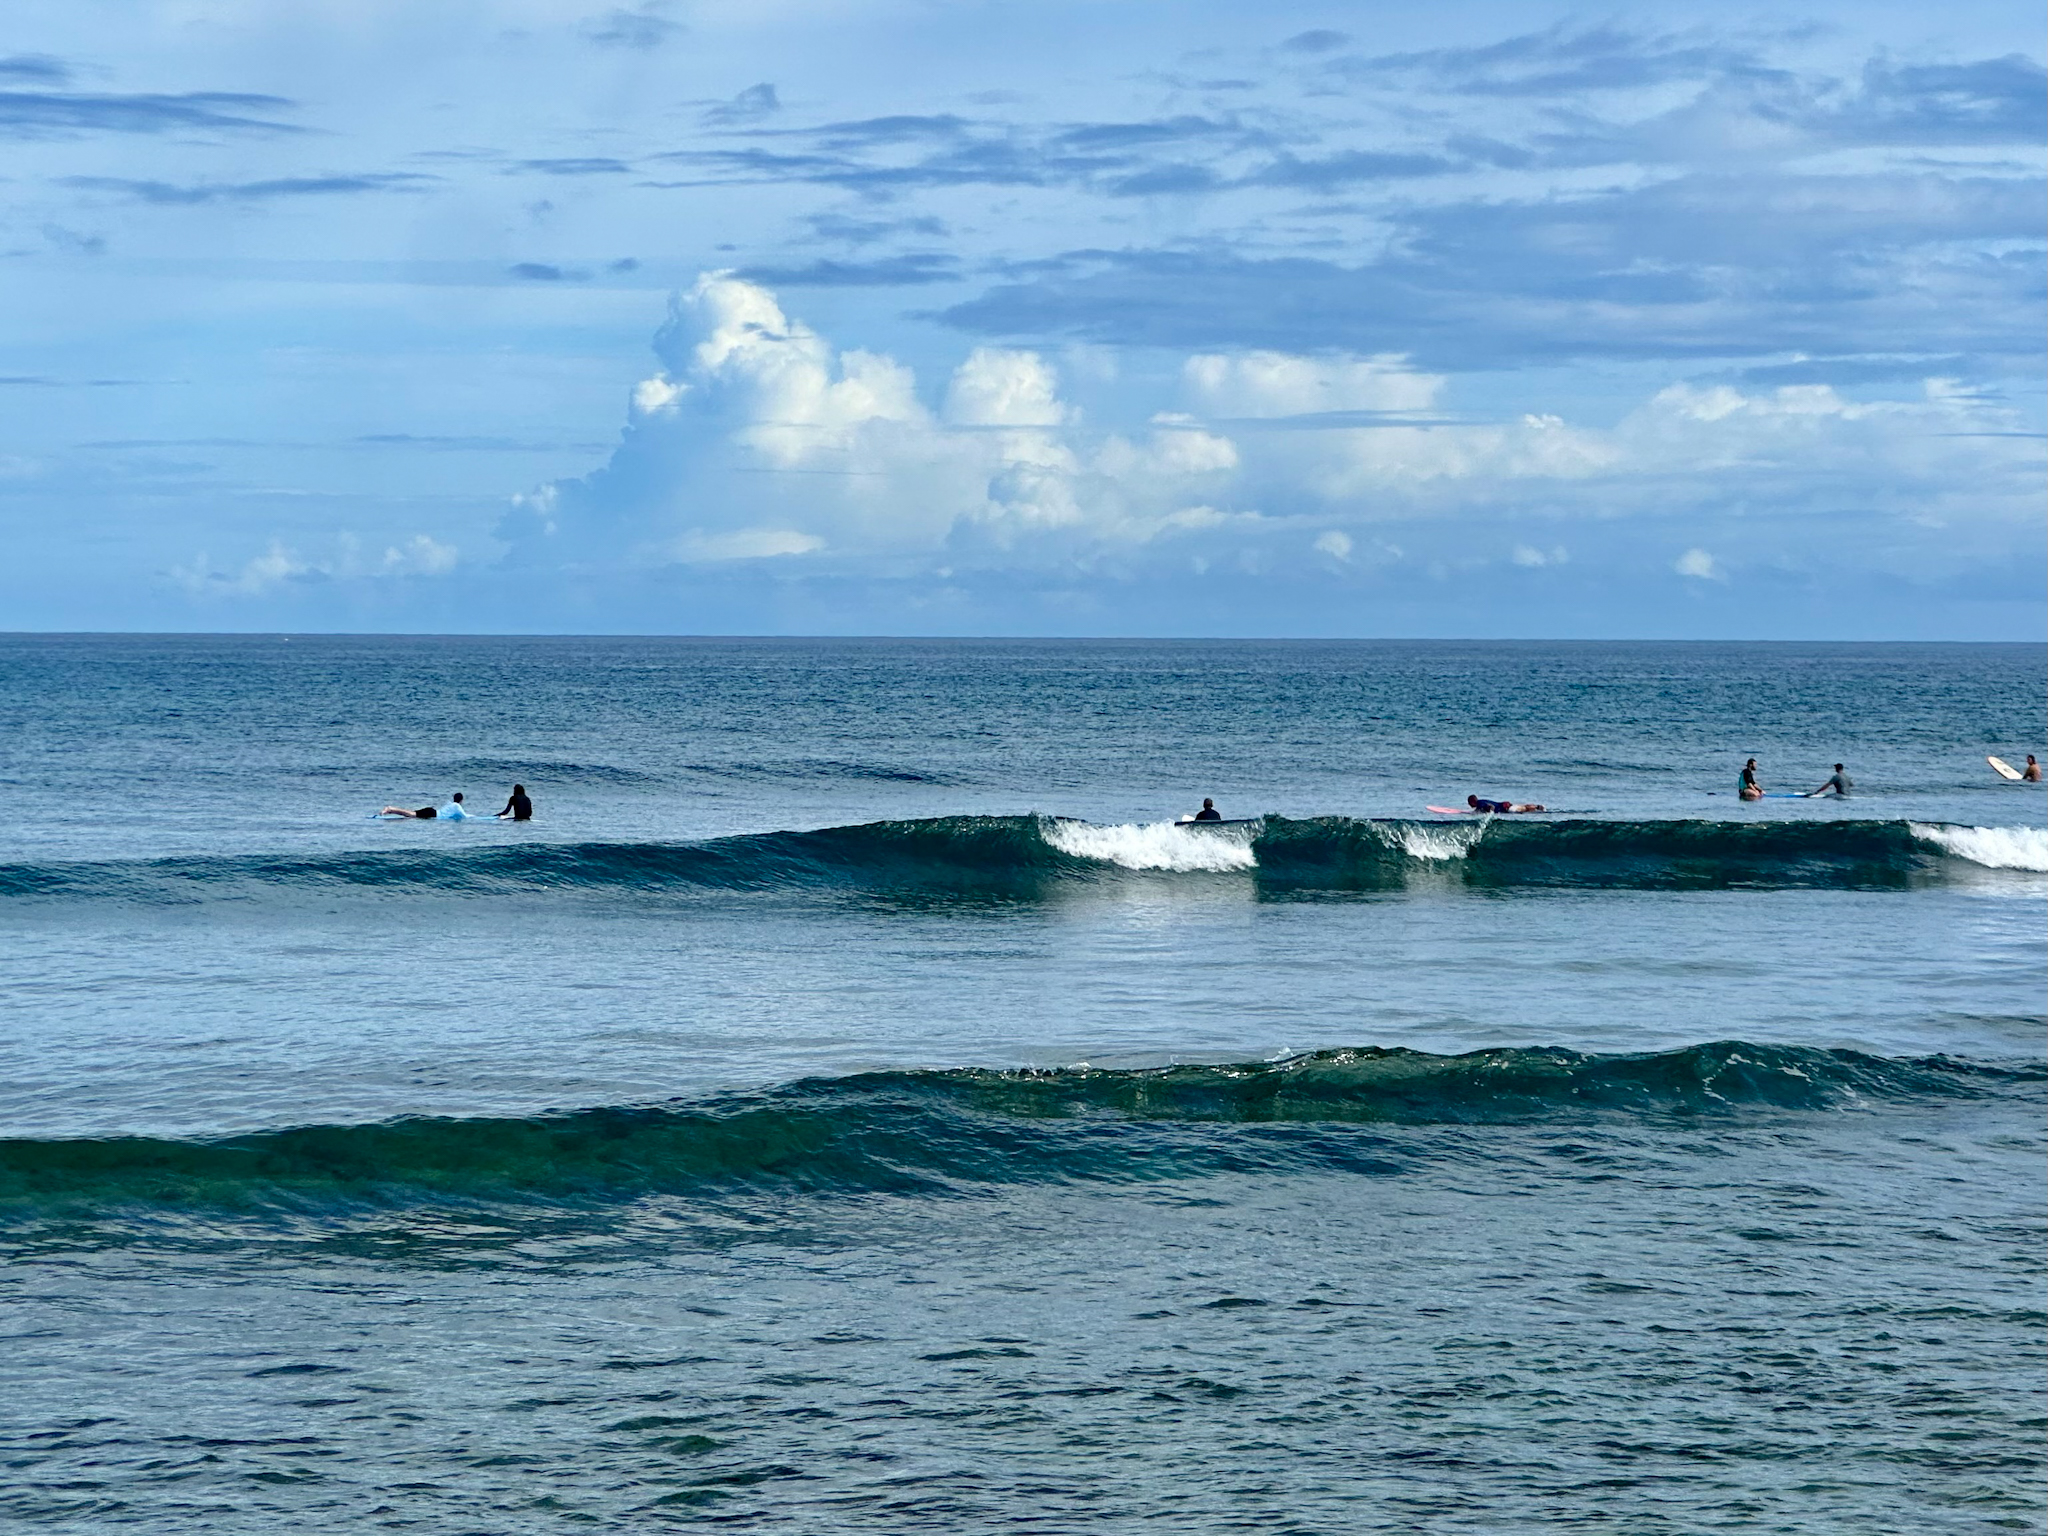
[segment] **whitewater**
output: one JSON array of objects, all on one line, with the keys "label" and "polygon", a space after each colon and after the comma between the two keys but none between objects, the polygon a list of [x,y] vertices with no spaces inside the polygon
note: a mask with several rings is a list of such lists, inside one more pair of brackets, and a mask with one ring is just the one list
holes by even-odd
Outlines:
[{"label": "whitewater", "polygon": [[[641,1530],[719,1525],[831,1531],[1484,1530],[1963,1532],[2030,1524],[2044,1507],[2040,1159],[2048,1147],[2048,798],[1989,774],[1983,756],[2042,752],[2043,646],[1685,646],[0,636],[1,769],[17,816],[0,834],[0,1290],[9,1318],[0,1512],[55,1531]],[[533,793],[535,821],[379,822],[381,804],[498,803],[514,781]],[[1750,755],[1780,791],[1850,761],[1855,799],[1738,802],[1733,772]],[[1468,793],[1542,801],[1544,816],[1434,817]],[[1234,824],[1182,822],[1208,796]]]}]

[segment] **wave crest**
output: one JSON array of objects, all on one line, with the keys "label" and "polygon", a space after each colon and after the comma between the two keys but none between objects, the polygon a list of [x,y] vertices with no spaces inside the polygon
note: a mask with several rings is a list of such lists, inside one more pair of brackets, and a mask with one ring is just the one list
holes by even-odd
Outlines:
[{"label": "wave crest", "polygon": [[2048,873],[2048,829],[2016,827],[1983,827],[1909,823],[1912,834],[1946,853],[1988,868]]},{"label": "wave crest", "polygon": [[1206,828],[1173,822],[1141,824],[1101,825],[1057,818],[1046,823],[1042,832],[1049,845],[1071,856],[1135,870],[1223,872],[1254,869],[1257,863],[1253,847],[1257,824]]},{"label": "wave crest", "polygon": [[553,891],[631,895],[776,889],[1036,900],[1074,882],[1193,873],[1244,874],[1264,893],[1401,890],[1407,887],[1682,889],[1898,889],[1990,870],[2048,871],[2048,833],[2035,829],[1848,819],[1810,822],[1620,821],[1515,818],[1464,826],[1422,821],[1267,817],[1254,824],[1198,829],[1172,823],[1106,825],[1027,815],[948,817],[736,836],[689,844],[513,841],[495,833],[452,832],[436,846],[345,853],[0,865],[0,898],[181,902],[250,894],[253,887],[320,891],[366,888],[452,895]]}]

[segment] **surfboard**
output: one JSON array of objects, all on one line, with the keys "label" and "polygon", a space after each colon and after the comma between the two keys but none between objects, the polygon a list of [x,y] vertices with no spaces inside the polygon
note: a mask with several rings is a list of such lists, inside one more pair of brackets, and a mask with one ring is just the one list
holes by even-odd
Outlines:
[{"label": "surfboard", "polygon": [[1228,818],[1217,820],[1199,821],[1191,816],[1184,816],[1174,823],[1177,827],[1188,828],[1230,827],[1257,824],[1263,818]]},{"label": "surfboard", "polygon": [[1432,813],[1446,815],[1471,813],[1472,807],[1446,807],[1434,805],[1430,805],[1425,808]]},{"label": "surfboard", "polygon": [[1993,770],[1999,774],[2001,778],[2011,781],[2018,781],[2024,776],[1999,756],[1989,755],[1986,760]]}]

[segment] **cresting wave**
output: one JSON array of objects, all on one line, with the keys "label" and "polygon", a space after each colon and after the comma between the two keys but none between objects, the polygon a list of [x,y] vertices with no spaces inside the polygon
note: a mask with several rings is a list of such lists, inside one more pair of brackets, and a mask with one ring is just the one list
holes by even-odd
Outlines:
[{"label": "cresting wave", "polygon": [[2048,829],[2011,827],[1977,827],[1936,824],[1909,823],[1914,836],[1958,858],[1990,868],[2048,873]]},{"label": "cresting wave", "polygon": [[1249,876],[1262,893],[1536,887],[1644,889],[1902,888],[1950,879],[1968,870],[2048,871],[2048,831],[2016,827],[1972,827],[1878,820],[1779,822],[1529,820],[1457,823],[1270,816],[1256,823],[1205,829],[1170,823],[1104,826],[1049,816],[939,818],[729,837],[698,844],[508,841],[461,845],[475,834],[453,830],[447,849],[0,865],[0,897],[175,902],[245,898],[270,890],[414,892],[423,895],[504,895],[536,891],[655,895],[707,891],[804,890],[906,896],[1036,899],[1073,883],[1154,874]]},{"label": "cresting wave", "polygon": [[378,1124],[317,1125],[201,1142],[147,1138],[0,1140],[0,1224],[112,1208],[288,1210],[443,1199],[569,1204],[771,1186],[832,1192],[944,1193],[975,1185],[1072,1180],[1152,1180],[1222,1172],[1333,1168],[1396,1174],[1422,1147],[1362,1140],[1351,1126],[1676,1123],[1759,1110],[1814,1112],[2017,1093],[2039,1097],[2048,1068],[1996,1066],[1938,1057],[1914,1060],[1731,1041],[1657,1053],[1589,1055],[1558,1049],[1491,1049],[1453,1056],[1380,1048],[1330,1050],[1279,1061],[1134,1070],[938,1070],[871,1073],[689,1103],[597,1108],[513,1118],[413,1119]]}]

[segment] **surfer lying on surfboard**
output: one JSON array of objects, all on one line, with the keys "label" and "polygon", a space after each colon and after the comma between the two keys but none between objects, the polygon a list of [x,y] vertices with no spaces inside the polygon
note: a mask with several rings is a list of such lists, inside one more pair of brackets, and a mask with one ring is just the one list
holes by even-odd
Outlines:
[{"label": "surfer lying on surfboard", "polygon": [[1437,814],[1460,814],[1471,812],[1491,815],[1496,814],[1540,813],[1546,811],[1546,807],[1540,804],[1488,799],[1469,794],[1465,808],[1432,806],[1426,808]]}]

